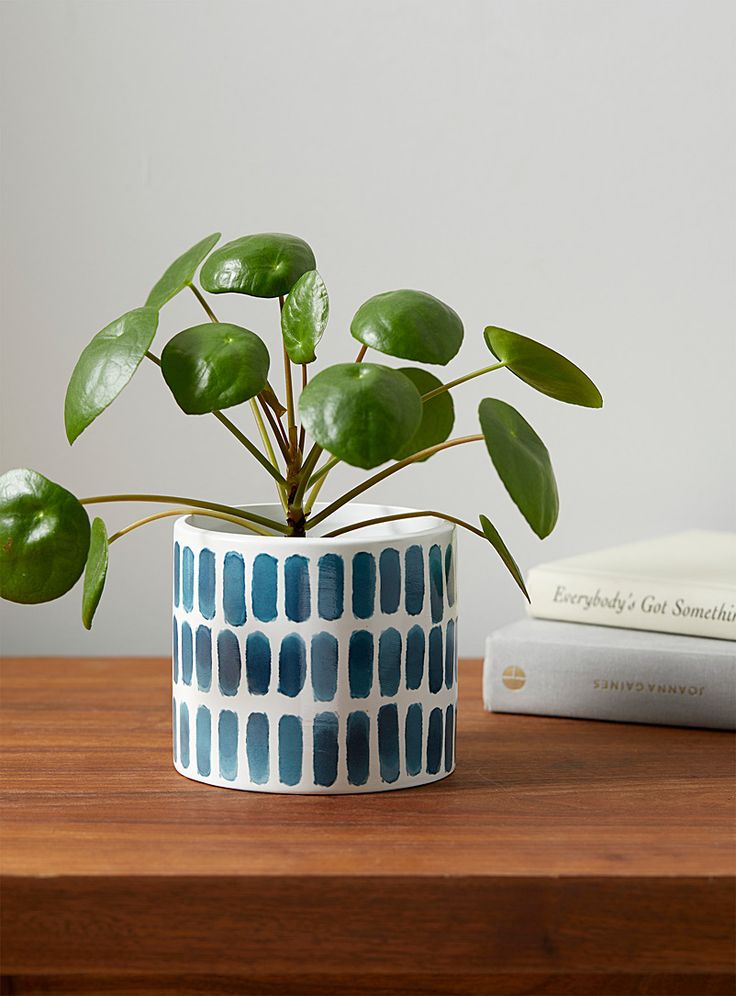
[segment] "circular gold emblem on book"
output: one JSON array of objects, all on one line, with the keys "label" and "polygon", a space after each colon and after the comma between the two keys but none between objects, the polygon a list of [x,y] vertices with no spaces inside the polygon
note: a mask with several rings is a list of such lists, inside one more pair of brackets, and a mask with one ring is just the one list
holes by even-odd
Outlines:
[{"label": "circular gold emblem on book", "polygon": [[526,675],[523,669],[518,666],[509,666],[503,671],[502,678],[504,686],[511,690],[519,690],[524,687],[526,680]]}]

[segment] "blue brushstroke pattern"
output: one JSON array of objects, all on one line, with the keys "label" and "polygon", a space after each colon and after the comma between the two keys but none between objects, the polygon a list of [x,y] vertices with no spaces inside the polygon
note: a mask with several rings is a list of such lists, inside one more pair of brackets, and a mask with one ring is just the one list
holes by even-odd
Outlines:
[{"label": "blue brushstroke pattern", "polygon": [[344,609],[344,565],[343,558],[336,554],[324,554],[318,562],[318,613],[321,618],[328,620],[335,620],[342,616]]},{"label": "blue brushstroke pattern", "polygon": [[272,654],[270,642],[267,636],[260,632],[248,633],[246,640],[246,666],[247,684],[249,692],[254,695],[265,695],[270,687]]},{"label": "blue brushstroke pattern", "polygon": [[191,627],[188,622],[182,622],[181,639],[182,643],[181,654],[181,670],[183,683],[190,686],[192,682],[193,666],[193,639]]},{"label": "blue brushstroke pattern", "polygon": [[200,691],[210,691],[212,676],[212,656],[211,629],[201,624],[197,629],[195,643],[195,655],[197,682]]},{"label": "blue brushstroke pattern", "polygon": [[454,606],[456,595],[456,576],[453,551],[453,545],[451,544],[446,548],[445,557],[445,571],[446,587],[448,603],[450,607]]},{"label": "blue brushstroke pattern", "polygon": [[386,548],[381,552],[379,560],[380,584],[380,603],[382,612],[388,614],[395,613],[399,607],[401,595],[401,570],[400,557],[398,551],[392,548]]},{"label": "blue brushstroke pattern", "polygon": [[197,769],[198,773],[203,776],[209,776],[211,772],[211,716],[208,708],[203,705],[198,708],[196,716],[196,747]]},{"label": "blue brushstroke pattern", "polygon": [[336,714],[331,712],[325,712],[315,715],[313,729],[313,765],[314,781],[316,785],[325,786],[330,786],[335,782],[337,775],[338,753],[338,718]]},{"label": "blue brushstroke pattern", "polygon": [[455,623],[452,619],[447,621],[446,630],[445,659],[445,686],[449,689],[453,686],[455,663]]},{"label": "blue brushstroke pattern", "polygon": [[253,563],[251,594],[253,612],[256,618],[263,622],[271,621],[277,617],[277,559],[267,554],[258,554]]},{"label": "blue brushstroke pattern", "polygon": [[418,703],[412,703],[407,710],[405,724],[405,741],[406,765],[408,774],[413,776],[419,773],[422,767],[423,743],[423,727],[422,706]]},{"label": "blue brushstroke pattern", "polygon": [[373,679],[373,666],[374,642],[373,635],[367,631],[354,631],[350,636],[348,666],[350,693],[352,698],[364,698],[368,696],[371,690]]},{"label": "blue brushstroke pattern", "polygon": [[223,578],[223,608],[226,622],[230,625],[238,626],[244,624],[247,617],[245,599],[245,582],[244,559],[238,552],[228,552],[224,557]]},{"label": "blue brushstroke pattern", "polygon": [[406,612],[410,615],[419,615],[423,609],[425,588],[424,573],[424,560],[422,547],[418,545],[412,545],[405,551],[405,604]]},{"label": "blue brushstroke pattern", "polygon": [[382,696],[394,696],[397,692],[400,684],[401,672],[402,642],[400,633],[395,628],[389,628],[381,633],[379,639],[378,662],[379,683]]},{"label": "blue brushstroke pattern", "polygon": [[266,713],[252,713],[248,718],[246,730],[246,751],[248,760],[250,779],[254,784],[265,784],[269,778],[269,722]]},{"label": "blue brushstroke pattern", "polygon": [[306,676],[306,648],[304,640],[297,634],[289,634],[282,640],[279,657],[279,692],[290,697],[296,697],[303,688]]},{"label": "blue brushstroke pattern", "polygon": [[215,611],[215,560],[214,553],[208,549],[201,549],[199,556],[198,581],[198,597],[200,613],[205,619],[213,619]]},{"label": "blue brushstroke pattern", "polygon": [[222,710],[219,715],[218,726],[219,768],[221,777],[231,781],[236,778],[238,769],[238,718],[235,712],[228,710]]},{"label": "blue brushstroke pattern", "polygon": [[293,715],[281,715],[279,722],[279,778],[282,784],[293,786],[300,782],[302,773],[303,753],[303,734],[301,717]]},{"label": "blue brushstroke pattern", "polygon": [[435,544],[430,548],[429,559],[430,604],[432,623],[439,623],[443,617],[443,576],[442,557],[440,547]]},{"label": "blue brushstroke pattern", "polygon": [[400,771],[398,714],[396,704],[392,703],[380,707],[378,715],[378,737],[380,770],[382,782],[392,783],[398,779]]},{"label": "blue brushstroke pattern", "polygon": [[190,761],[190,742],[189,719],[189,711],[186,703],[180,703],[179,727],[180,735],[180,755],[181,763],[184,768],[188,768]]},{"label": "blue brushstroke pattern", "polygon": [[311,674],[313,693],[316,701],[331,701],[336,694],[338,663],[338,643],[336,638],[328,632],[321,632],[314,635],[311,642]]},{"label": "blue brushstroke pattern", "polygon": [[363,711],[356,711],[348,714],[346,741],[348,780],[351,785],[363,785],[368,781],[370,766],[370,721],[368,715]]},{"label": "blue brushstroke pattern", "polygon": [[452,769],[453,763],[454,731],[454,706],[451,704],[447,707],[445,719],[445,769],[448,773]]},{"label": "blue brushstroke pattern", "polygon": [[174,684],[178,683],[179,667],[178,624],[176,618],[173,618],[172,633],[172,657],[173,679]]},{"label": "blue brushstroke pattern", "polygon": [[406,687],[410,689],[418,689],[421,685],[424,673],[425,642],[425,633],[421,626],[415,625],[409,631],[407,635],[406,654]]},{"label": "blue brushstroke pattern", "polygon": [[287,557],[285,564],[285,611],[288,619],[293,622],[302,622],[308,619],[311,613],[309,567],[309,560],[305,557],[297,554]]},{"label": "blue brushstroke pattern", "polygon": [[428,667],[429,675],[429,688],[431,693],[436,693],[441,689],[443,682],[443,654],[442,631],[441,626],[436,626],[431,629],[429,637],[429,663]]},{"label": "blue brushstroke pattern", "polygon": [[435,708],[430,712],[427,745],[427,772],[433,774],[438,772],[440,767],[442,756],[443,722],[443,716],[441,708]]},{"label": "blue brushstroke pattern", "polygon": [[180,601],[180,578],[181,556],[179,543],[175,541],[174,548],[173,575],[173,596],[174,606],[178,608]]},{"label": "blue brushstroke pattern", "polygon": [[194,591],[194,554],[190,547],[186,546],[183,551],[182,560],[182,602],[185,610],[189,612],[193,609]]},{"label": "blue brushstroke pattern", "polygon": [[372,554],[365,552],[360,552],[354,555],[352,563],[352,606],[354,616],[361,619],[367,619],[373,616],[375,600],[376,572],[375,558]]},{"label": "blue brushstroke pattern", "polygon": [[232,696],[237,693],[241,678],[241,658],[239,642],[237,637],[231,630],[223,630],[218,634],[217,641],[218,667],[218,677],[219,689],[223,695]]}]

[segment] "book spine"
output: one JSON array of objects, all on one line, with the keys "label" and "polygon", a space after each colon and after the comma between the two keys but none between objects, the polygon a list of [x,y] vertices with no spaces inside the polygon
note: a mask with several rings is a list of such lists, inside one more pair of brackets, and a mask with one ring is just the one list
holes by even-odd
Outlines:
[{"label": "book spine", "polygon": [[569,572],[536,568],[529,572],[527,583],[531,601],[529,615],[540,618],[731,640],[736,640],[736,594],[733,589],[687,586],[670,582],[633,580],[604,574]]},{"label": "book spine", "polygon": [[636,651],[623,646],[588,646],[578,643],[538,642],[505,636],[501,632],[488,638],[484,671],[484,705],[489,711],[602,720],[728,729],[736,728],[736,654],[692,654],[659,649]]}]

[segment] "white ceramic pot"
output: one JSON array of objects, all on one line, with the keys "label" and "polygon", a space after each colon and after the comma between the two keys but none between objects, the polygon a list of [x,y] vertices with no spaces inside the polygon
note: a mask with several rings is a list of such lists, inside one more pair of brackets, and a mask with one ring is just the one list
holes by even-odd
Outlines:
[{"label": "white ceramic pot", "polygon": [[[173,715],[174,763],[177,771],[188,778],[228,788],[283,793],[345,793],[378,791],[421,785],[446,777],[454,769],[457,690],[456,558],[455,527],[441,519],[425,517],[380,524],[328,539],[315,534],[303,539],[257,536],[215,519],[194,515],[177,519],[174,534]],[[373,505],[351,505],[332,516],[323,531],[407,509]],[[248,510],[279,518],[280,506],[248,505]]]}]

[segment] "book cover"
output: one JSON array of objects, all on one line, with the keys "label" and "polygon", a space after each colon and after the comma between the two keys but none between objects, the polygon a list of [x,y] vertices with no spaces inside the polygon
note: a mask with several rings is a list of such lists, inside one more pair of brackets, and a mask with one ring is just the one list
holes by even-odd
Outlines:
[{"label": "book cover", "polygon": [[491,711],[629,722],[736,729],[736,643],[712,639],[526,619],[499,630],[487,639],[484,673],[484,705]]},{"label": "book cover", "polygon": [[528,574],[527,585],[531,600],[529,612],[533,617],[732,640],[736,639],[736,532],[691,531],[559,560],[535,567]]}]

